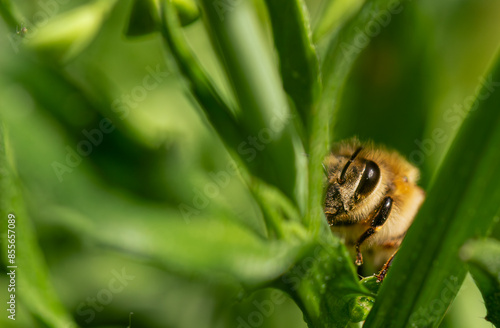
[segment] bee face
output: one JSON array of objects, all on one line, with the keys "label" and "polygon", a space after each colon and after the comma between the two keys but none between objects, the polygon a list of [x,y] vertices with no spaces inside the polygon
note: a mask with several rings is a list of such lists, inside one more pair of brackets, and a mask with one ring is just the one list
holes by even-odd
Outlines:
[{"label": "bee face", "polygon": [[373,267],[379,267],[396,251],[419,208],[424,198],[424,191],[416,185],[419,174],[418,170],[397,153],[369,143],[362,143],[355,139],[337,144],[330,155],[326,158],[324,163],[327,175],[324,208],[325,214],[333,232],[341,236],[345,241],[347,246],[356,251],[357,258],[355,262],[359,265],[364,262],[361,253],[361,247],[371,251],[370,262]]},{"label": "bee face", "polygon": [[379,166],[371,160],[357,159],[352,160],[343,156],[333,156],[330,160],[329,181],[325,203],[325,209],[330,217],[338,216],[340,214],[348,214],[373,193],[376,188],[380,185],[381,178],[381,174]]}]

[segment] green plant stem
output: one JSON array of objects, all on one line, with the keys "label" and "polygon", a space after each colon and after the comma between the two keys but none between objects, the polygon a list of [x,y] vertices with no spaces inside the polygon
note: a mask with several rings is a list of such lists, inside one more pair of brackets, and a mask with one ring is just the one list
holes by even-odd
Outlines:
[{"label": "green plant stem", "polygon": [[[307,191],[306,186],[306,159],[301,141],[293,122],[283,90],[271,58],[270,49],[267,49],[257,23],[253,9],[248,2],[241,2],[229,11],[221,15],[211,0],[202,0],[207,26],[233,90],[241,111],[240,119],[241,128],[247,135],[246,142],[239,147],[238,151],[243,154],[252,153],[256,156],[246,156],[246,162],[252,172],[266,182],[276,186],[304,212]],[[255,152],[246,148],[254,143]],[[264,138],[268,133],[271,137],[263,142]]]},{"label": "green plant stem", "polygon": [[280,64],[280,71],[284,89],[293,101],[300,116],[304,128],[310,125],[308,123],[311,118],[311,113],[312,107],[320,92],[320,83],[319,64],[316,52],[311,36],[311,32],[305,3],[301,0],[266,0],[271,22],[275,45],[278,53]]},{"label": "green plant stem", "polygon": [[173,5],[167,1],[161,1],[159,11],[160,16],[159,21],[160,31],[181,72],[186,78],[189,84],[189,87],[207,118],[223,141],[233,149],[236,149],[242,141],[242,137],[238,128],[239,125],[230,108],[224,101],[209,78],[193,55],[182,35],[181,28]]}]

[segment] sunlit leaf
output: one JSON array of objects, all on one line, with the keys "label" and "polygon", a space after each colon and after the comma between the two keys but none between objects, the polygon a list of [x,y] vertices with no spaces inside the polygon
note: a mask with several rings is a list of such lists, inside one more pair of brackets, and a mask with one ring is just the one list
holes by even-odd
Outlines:
[{"label": "sunlit leaf", "polygon": [[48,24],[40,27],[35,31],[30,32],[30,35],[27,37],[29,46],[39,51],[63,62],[69,61],[83,51],[93,40],[102,26],[107,15],[117,1],[103,0],[95,0],[95,1],[81,6],[60,15],[50,20]]},{"label": "sunlit leaf", "polygon": [[358,11],[363,4],[364,4],[365,0],[339,0],[335,1],[323,1],[320,17],[314,28],[314,40],[318,41],[327,34],[335,32],[335,30],[339,28]]}]

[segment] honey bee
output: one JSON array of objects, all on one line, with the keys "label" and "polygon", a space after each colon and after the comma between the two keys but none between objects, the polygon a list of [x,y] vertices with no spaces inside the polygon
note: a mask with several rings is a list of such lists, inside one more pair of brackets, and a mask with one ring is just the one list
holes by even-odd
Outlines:
[{"label": "honey bee", "polygon": [[362,250],[366,254],[365,265],[371,273],[383,268],[377,275],[379,282],[383,279],[404,237],[425,197],[424,191],[416,184],[419,178],[419,170],[396,152],[368,143],[362,143],[355,138],[335,145],[331,154],[324,161],[325,176],[327,176],[324,209],[325,214],[332,231],[344,239],[346,246],[355,253],[355,263],[359,266],[363,264]]}]

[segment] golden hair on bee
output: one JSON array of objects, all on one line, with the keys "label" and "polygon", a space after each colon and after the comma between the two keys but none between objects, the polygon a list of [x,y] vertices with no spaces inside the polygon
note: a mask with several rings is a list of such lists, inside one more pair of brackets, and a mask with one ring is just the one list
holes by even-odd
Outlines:
[{"label": "golden hair on bee", "polygon": [[379,275],[379,280],[383,279],[393,257],[404,237],[425,197],[425,193],[417,184],[419,177],[419,170],[398,153],[381,146],[377,146],[370,142],[361,143],[358,139],[354,138],[349,140],[336,144],[324,162],[326,178],[324,212],[333,232],[343,238],[347,246],[355,253],[357,266],[363,264],[362,251],[368,253],[366,261],[370,271],[374,271],[385,263]]}]

